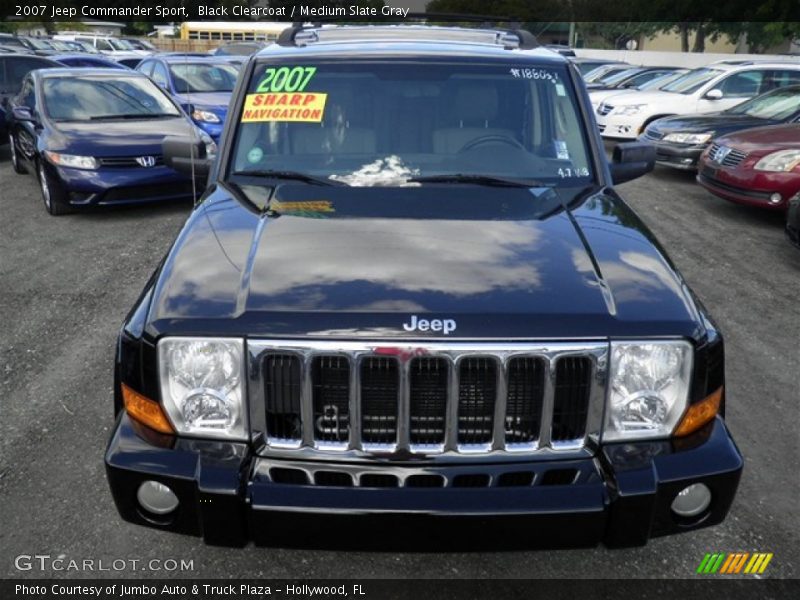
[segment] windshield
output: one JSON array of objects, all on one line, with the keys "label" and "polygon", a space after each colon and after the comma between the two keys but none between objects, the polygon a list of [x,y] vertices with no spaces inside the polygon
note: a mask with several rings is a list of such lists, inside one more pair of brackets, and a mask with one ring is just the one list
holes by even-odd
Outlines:
[{"label": "windshield", "polygon": [[108,38],[107,40],[110,45],[116,50],[123,51],[131,51],[135,49],[131,44],[124,40],[113,38]]},{"label": "windshield", "polygon": [[584,81],[587,83],[598,83],[603,79],[628,70],[632,67],[628,65],[603,65],[591,71],[584,76]]},{"label": "windshield", "polygon": [[661,88],[662,91],[684,94],[691,94],[716,77],[724,72],[718,69],[704,68],[700,68],[688,72],[671,83]]},{"label": "windshield", "polygon": [[743,114],[757,118],[777,120],[786,120],[800,111],[800,86],[794,86],[789,88],[782,88],[746,101],[727,111],[734,114]]},{"label": "windshield", "polygon": [[595,82],[611,86],[631,78],[636,74],[641,72],[641,69],[634,68],[632,69],[628,69],[621,71],[612,71],[596,80]]},{"label": "windshield", "polygon": [[608,64],[607,63],[592,61],[586,62],[577,62],[575,63],[578,69],[582,76],[585,76],[594,70],[601,66]]},{"label": "windshield", "polygon": [[687,71],[684,70],[660,75],[646,82],[636,86],[636,89],[641,91],[655,89],[660,89],[682,76]]},{"label": "windshield", "polygon": [[44,50],[52,50],[55,48],[46,41],[33,38],[28,38],[30,43],[35,49]]},{"label": "windshield", "polygon": [[239,72],[236,67],[226,62],[218,63],[176,63],[169,66],[175,86],[175,90],[179,93],[217,92],[229,92],[233,90]]},{"label": "windshield", "polygon": [[577,110],[575,96],[564,67],[537,67],[513,62],[493,64],[425,63],[398,61],[343,61],[312,64],[258,65],[251,81],[234,143],[233,172],[280,171],[305,174],[358,186],[409,184],[411,178],[459,175],[534,179],[548,184],[568,186],[585,185],[594,180],[583,124]]},{"label": "windshield", "polygon": [[145,119],[163,116],[180,116],[179,111],[159,88],[149,79],[142,77],[126,77],[114,78],[106,76],[82,77],[47,77],[43,83],[43,99],[46,111],[50,118],[57,121],[85,121],[118,118],[134,118]]}]

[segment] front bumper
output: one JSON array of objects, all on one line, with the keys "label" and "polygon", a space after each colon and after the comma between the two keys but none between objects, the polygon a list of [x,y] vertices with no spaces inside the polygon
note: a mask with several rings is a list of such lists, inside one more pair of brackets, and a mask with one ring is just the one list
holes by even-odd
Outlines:
[{"label": "front bumper", "polygon": [[112,168],[102,167],[96,170],[87,170],[59,167],[46,163],[48,168],[55,171],[67,195],[67,200],[71,206],[119,205],[186,199],[191,199],[194,191],[190,179],[165,166],[158,166],[150,168]]},{"label": "front bumper", "polygon": [[647,115],[614,115],[613,112],[603,116],[596,113],[596,118],[601,134],[603,138],[633,140],[637,139],[643,129],[644,120]]},{"label": "front bumper", "polygon": [[[121,413],[105,455],[108,482],[120,515],[127,521],[170,531],[203,536],[207,544],[242,545],[252,540],[259,544],[298,543],[298,531],[323,532],[343,542],[353,537],[353,529],[344,528],[344,537],[334,536],[335,526],[379,522],[382,540],[388,542],[386,531],[415,532],[416,540],[440,530],[468,531],[480,542],[487,525],[523,540],[525,546],[627,546],[644,544],[650,537],[687,531],[721,522],[730,508],[744,463],[721,418],[690,436],[679,440],[605,445],[591,459],[535,461],[529,463],[445,466],[408,463],[290,463],[253,456],[245,443],[181,439],[154,433]],[[142,481],[154,480],[169,486],[181,501],[176,511],[165,517],[150,515],[140,507],[135,495]],[[700,481],[710,488],[713,498],[709,510],[689,522],[676,518],[669,509],[676,494],[687,486]],[[340,474],[361,471],[387,474],[409,472],[426,477],[442,477],[442,487],[417,487],[401,476],[399,487],[382,487],[358,475],[344,485]],[[287,471],[339,473],[337,477],[278,477],[275,468]],[[386,530],[384,526],[391,521],[412,526]],[[519,477],[518,473],[531,473],[531,478]]]},{"label": "front bumper", "polygon": [[[786,210],[790,198],[800,190],[800,175],[789,173],[758,172],[752,169],[738,168],[721,168],[710,165],[705,161],[701,159],[698,165],[697,182],[714,195],[734,203],[781,211]],[[769,198],[775,193],[781,194],[781,201],[774,203]]]},{"label": "front bumper", "polygon": [[696,170],[699,158],[706,147],[706,144],[700,145],[675,144],[651,140],[641,135],[638,140],[652,145],[656,148],[656,163],[662,165],[684,170]]}]

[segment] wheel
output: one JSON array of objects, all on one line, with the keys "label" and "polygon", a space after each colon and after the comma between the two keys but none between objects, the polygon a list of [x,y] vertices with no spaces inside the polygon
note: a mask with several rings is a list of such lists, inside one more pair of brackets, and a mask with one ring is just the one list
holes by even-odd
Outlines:
[{"label": "wheel", "polygon": [[43,162],[38,162],[38,178],[45,207],[48,213],[53,216],[58,216],[67,214],[72,211],[66,201],[66,195],[59,181],[55,178],[48,174]]},{"label": "wheel", "polygon": [[457,152],[462,153],[468,151],[485,144],[501,144],[510,146],[518,149],[525,150],[525,148],[518,140],[504,135],[494,134],[489,134],[487,135],[483,135],[468,142]]},{"label": "wheel", "polygon": [[15,172],[19,174],[23,174],[27,173],[27,169],[21,164],[17,151],[13,134],[9,133],[9,142],[11,163],[13,168]]}]

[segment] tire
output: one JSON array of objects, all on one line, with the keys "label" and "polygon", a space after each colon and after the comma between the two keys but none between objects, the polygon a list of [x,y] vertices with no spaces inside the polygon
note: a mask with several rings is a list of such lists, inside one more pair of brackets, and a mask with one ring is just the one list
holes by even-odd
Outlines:
[{"label": "tire", "polygon": [[38,177],[43,200],[45,208],[50,215],[55,216],[63,215],[72,212],[66,201],[66,194],[60,182],[49,174],[46,169],[43,162],[39,161],[37,164]]},{"label": "tire", "polygon": [[24,174],[28,172],[25,166],[22,165],[19,158],[16,147],[13,134],[9,133],[9,143],[11,163],[14,170],[17,174]]}]

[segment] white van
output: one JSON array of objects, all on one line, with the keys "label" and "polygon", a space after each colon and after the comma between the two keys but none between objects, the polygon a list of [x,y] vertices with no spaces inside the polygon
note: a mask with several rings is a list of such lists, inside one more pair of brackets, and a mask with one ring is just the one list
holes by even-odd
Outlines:
[{"label": "white van", "polygon": [[152,52],[135,49],[131,44],[124,40],[111,36],[96,35],[78,32],[60,33],[53,36],[53,40],[76,41],[88,43],[95,47],[99,51],[116,59],[149,56]]}]

